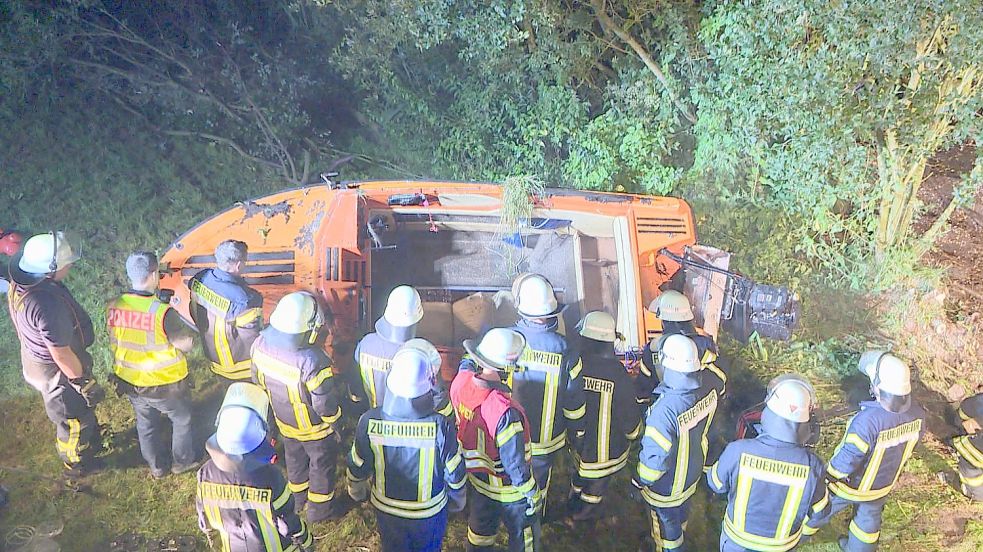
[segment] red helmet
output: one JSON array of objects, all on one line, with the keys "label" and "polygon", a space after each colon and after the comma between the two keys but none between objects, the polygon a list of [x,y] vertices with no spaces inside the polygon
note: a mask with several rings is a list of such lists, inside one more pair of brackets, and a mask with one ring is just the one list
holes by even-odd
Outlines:
[{"label": "red helmet", "polygon": [[17,232],[0,229],[0,254],[12,256],[19,252],[21,248],[23,240],[23,236]]}]

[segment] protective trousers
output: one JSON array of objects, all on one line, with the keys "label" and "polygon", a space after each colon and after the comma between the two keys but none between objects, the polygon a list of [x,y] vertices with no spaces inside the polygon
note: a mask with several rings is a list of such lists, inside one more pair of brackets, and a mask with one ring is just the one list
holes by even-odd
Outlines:
[{"label": "protective trousers", "polygon": [[491,499],[472,488],[469,494],[468,552],[494,551],[495,538],[500,520],[504,522],[509,536],[508,552],[537,552],[541,550],[540,539],[541,527],[539,514],[526,516],[527,502],[523,500],[512,502],[499,502]]},{"label": "protective trousers", "polygon": [[650,507],[650,528],[654,552],[660,551],[685,552],[686,548],[684,540],[684,528],[689,512],[690,498],[680,505],[672,507]]},{"label": "protective trousers", "polygon": [[554,461],[558,455],[557,452],[541,455],[533,455],[531,461],[531,467],[537,484],[541,490],[543,504],[545,505],[549,489]]},{"label": "protective trousers", "polygon": [[719,547],[719,552],[756,552],[739,545],[730,540],[722,530],[721,532]]},{"label": "protective trousers", "polygon": [[322,520],[334,515],[334,508],[337,503],[334,499],[335,491],[337,444],[332,434],[325,438],[311,441],[299,441],[291,438],[283,437],[288,486],[295,498],[295,509],[299,512],[307,503],[308,507],[308,521],[313,522]]},{"label": "protective trousers", "polygon": [[[170,396],[159,398],[151,398],[133,394],[128,397],[135,411],[138,437],[142,456],[153,471],[159,472],[166,469],[172,457],[174,467],[181,467],[193,464],[197,458],[193,440],[192,419],[192,408],[189,389],[183,385]],[[170,420],[172,425],[170,455],[162,445],[160,437],[165,429],[164,417]]]},{"label": "protective trousers", "polygon": [[440,552],[447,525],[447,511],[445,507],[440,513],[429,518],[421,519],[408,519],[392,515],[376,510],[377,523],[382,545],[382,552]]},{"label": "protective trousers", "polygon": [[73,388],[67,385],[57,385],[50,392],[42,394],[46,414],[56,428],[56,449],[66,469],[71,470],[84,467],[101,448],[98,430],[98,425],[93,408],[87,406],[81,395]]},{"label": "protective trousers", "polygon": [[886,498],[865,502],[853,502],[830,492],[830,510],[827,516],[810,520],[808,526],[818,528],[828,524],[831,518],[840,511],[850,506],[854,506],[854,514],[849,526],[849,532],[846,552],[872,552],[877,550],[883,510],[886,503]]},{"label": "protective trousers", "polygon": [[574,474],[571,483],[570,498],[568,502],[568,511],[573,520],[585,520],[603,517],[603,511],[601,505],[613,475],[595,479],[583,477],[579,474]]}]

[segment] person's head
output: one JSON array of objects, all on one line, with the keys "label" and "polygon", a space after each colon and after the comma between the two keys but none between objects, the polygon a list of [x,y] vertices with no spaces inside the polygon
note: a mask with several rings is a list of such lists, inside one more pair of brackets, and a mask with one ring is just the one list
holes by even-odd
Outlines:
[{"label": "person's head", "polygon": [[42,277],[46,276],[57,281],[64,279],[70,271],[72,265],[82,257],[77,244],[72,245],[64,232],[58,231],[32,236],[24,245],[18,261],[18,269],[33,276]]},{"label": "person's head", "polygon": [[154,253],[147,251],[139,251],[133,253],[127,258],[125,266],[127,275],[133,290],[153,292],[157,290],[159,285],[158,259]]},{"label": "person's head", "polygon": [[422,353],[428,360],[432,376],[434,380],[438,377],[441,371],[442,362],[442,358],[436,347],[429,341],[423,338],[412,338],[404,343],[403,348],[408,348],[415,349]]},{"label": "person's head", "polygon": [[408,328],[416,326],[424,316],[421,297],[415,288],[407,285],[400,285],[392,290],[389,294],[383,318],[389,325],[395,328]]},{"label": "person's head", "polygon": [[558,304],[552,284],[543,275],[532,273],[522,273],[513,281],[512,290],[515,307],[518,313],[522,318],[539,323],[545,323],[560,315],[565,307]]},{"label": "person's head", "polygon": [[253,383],[236,382],[229,387],[217,416],[215,437],[218,447],[227,454],[240,456],[251,453],[267,442],[269,398],[261,388]]},{"label": "person's head", "polygon": [[799,444],[807,444],[812,436],[810,423],[816,403],[815,391],[807,379],[796,374],[787,374],[773,379],[768,386],[768,391],[765,401],[765,408],[762,414],[762,425],[765,433],[781,441]]},{"label": "person's head", "polygon": [[906,363],[896,356],[888,352],[882,351],[868,351],[862,355],[858,364],[858,368],[870,381],[872,396],[887,410],[893,412],[904,412],[910,407],[911,389],[910,370]]},{"label": "person's head", "polygon": [[232,274],[239,274],[244,266],[248,255],[248,248],[245,242],[230,239],[222,242],[216,247],[215,252],[216,265],[219,269]]},{"label": "person's head", "polygon": [[694,320],[694,315],[688,298],[681,292],[674,290],[665,290],[649,305],[649,311],[654,313],[658,318],[664,322],[686,322]]},{"label": "person's head", "polygon": [[577,328],[585,346],[592,350],[601,350],[605,349],[612,350],[615,342],[619,337],[616,327],[616,323],[613,317],[608,313],[601,311],[592,311],[585,316],[579,323]]},{"label": "person's head", "polygon": [[486,333],[478,343],[470,339],[464,341],[463,346],[471,357],[478,369],[477,377],[491,381],[501,381],[507,378],[508,374],[515,370],[516,365],[525,347],[525,339],[520,332],[505,328],[493,328]]},{"label": "person's head", "polygon": [[698,348],[694,341],[688,337],[680,334],[673,334],[663,339],[658,356],[663,372],[662,376],[664,384],[673,389],[690,390],[700,387],[701,381],[699,372],[704,368],[700,361]]},{"label": "person's head", "polygon": [[388,391],[399,398],[413,399],[424,395],[432,390],[435,382],[431,359],[421,350],[415,347],[403,345],[393,357],[386,381]]},{"label": "person's head", "polygon": [[305,334],[309,332],[309,343],[314,342],[321,327],[327,322],[325,313],[319,306],[317,301],[311,293],[304,291],[291,293],[281,298],[270,317],[270,324],[275,330],[287,334]]}]

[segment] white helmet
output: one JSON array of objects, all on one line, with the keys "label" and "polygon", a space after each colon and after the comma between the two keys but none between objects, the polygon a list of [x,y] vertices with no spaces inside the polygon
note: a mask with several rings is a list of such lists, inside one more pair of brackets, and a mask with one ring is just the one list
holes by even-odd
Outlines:
[{"label": "white helmet", "polygon": [[80,252],[77,248],[73,248],[64,232],[58,231],[33,236],[25,243],[18,265],[21,271],[32,274],[48,274],[68,266],[82,258]]},{"label": "white helmet", "polygon": [[798,423],[805,423],[810,421],[814,400],[814,391],[806,379],[796,375],[788,375],[777,378],[771,382],[766,402],[766,407],[783,419]]},{"label": "white helmet", "polygon": [[407,327],[415,325],[422,319],[424,314],[421,297],[413,287],[406,285],[401,285],[392,290],[388,297],[386,308],[383,317],[390,325],[397,327]]},{"label": "white helmet", "polygon": [[564,308],[559,306],[551,283],[542,275],[530,273],[523,273],[514,280],[512,289],[515,300],[515,306],[519,314],[526,318],[548,318],[558,316]]},{"label": "white helmet", "polygon": [[390,370],[387,376],[387,387],[390,392],[399,397],[410,399],[419,397],[432,390],[434,374],[431,367],[431,361],[422,350],[412,347],[408,347],[404,345],[393,357]]},{"label": "white helmet", "polygon": [[616,323],[613,317],[608,313],[601,311],[593,311],[586,315],[579,325],[579,332],[581,336],[598,341],[611,343],[615,342],[617,338]]},{"label": "white helmet", "polygon": [[316,329],[318,313],[317,304],[313,296],[306,292],[293,292],[281,298],[270,317],[270,325],[278,331],[289,334],[299,334]]},{"label": "white helmet", "polygon": [[430,364],[431,370],[434,375],[439,374],[442,364],[442,359],[439,352],[431,342],[423,338],[413,338],[404,343],[403,348],[412,348],[420,351],[427,357]]},{"label": "white helmet", "polygon": [[694,315],[689,300],[683,293],[673,290],[666,290],[661,293],[657,299],[653,300],[649,306],[649,311],[653,312],[660,320],[678,322],[690,321],[694,319]]},{"label": "white helmet", "polygon": [[493,328],[486,333],[477,345],[473,339],[465,340],[463,344],[465,349],[477,362],[481,366],[496,370],[501,372],[513,370],[525,346],[525,339],[521,333],[510,329],[502,328]]},{"label": "white helmet", "polygon": [[674,334],[665,338],[661,346],[659,353],[660,363],[664,368],[678,372],[685,373],[692,373],[701,370],[703,366],[700,361],[698,348],[694,341],[685,335],[678,334]]},{"label": "white helmet", "polygon": [[901,359],[886,351],[867,351],[862,355],[858,364],[859,370],[869,378],[872,384],[881,390],[896,396],[905,396],[911,394],[910,369]]},{"label": "white helmet", "polygon": [[256,449],[265,439],[268,431],[267,420],[269,401],[267,394],[257,385],[245,382],[236,382],[229,387],[217,417],[216,443],[225,453],[238,455],[245,454]]}]

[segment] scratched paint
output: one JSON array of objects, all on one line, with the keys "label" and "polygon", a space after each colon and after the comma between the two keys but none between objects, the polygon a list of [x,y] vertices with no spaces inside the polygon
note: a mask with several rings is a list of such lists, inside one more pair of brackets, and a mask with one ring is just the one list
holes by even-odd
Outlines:
[{"label": "scratched paint", "polygon": [[309,255],[314,255],[314,239],[317,230],[320,226],[325,213],[325,203],[322,199],[314,202],[305,214],[309,222],[300,229],[294,241],[294,245],[297,249],[306,250]]}]

